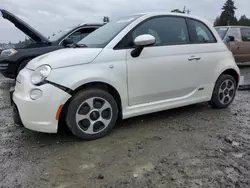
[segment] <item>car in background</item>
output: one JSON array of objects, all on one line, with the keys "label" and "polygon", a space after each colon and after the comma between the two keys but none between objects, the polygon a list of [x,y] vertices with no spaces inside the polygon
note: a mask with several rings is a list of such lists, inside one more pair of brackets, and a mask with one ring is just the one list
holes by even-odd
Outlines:
[{"label": "car in background", "polygon": [[216,30],[220,36],[224,41],[225,43],[227,38],[231,38],[230,46],[230,50],[231,50],[234,56],[236,62],[239,63],[250,62],[250,27],[244,26],[221,26],[219,27],[215,27]]},{"label": "car in background", "polygon": [[32,27],[11,13],[5,10],[0,10],[3,18],[8,20],[14,24],[14,25],[28,36],[32,42],[28,44],[24,47],[19,49],[9,49],[1,51],[0,60],[0,71],[5,77],[12,78],[16,78],[21,69],[25,67],[29,61],[38,56],[60,49],[67,47],[79,41],[85,37],[89,34],[103,25],[103,23],[81,24],[75,27],[71,27],[61,31],[55,34],[48,38],[44,36]]},{"label": "car in background", "polygon": [[26,128],[37,131],[49,133],[56,133],[63,122],[67,124],[72,133],[82,139],[91,140],[100,138],[108,134],[115,125],[118,118],[124,119],[165,110],[202,102],[209,102],[215,108],[226,108],[233,102],[238,85],[240,72],[231,53],[224,44],[217,32],[209,22],[203,19],[189,15],[169,13],[143,13],[129,16],[109,23],[90,34],[78,43],[77,48],[67,48],[43,55],[34,59],[19,73],[13,95],[14,113],[14,119],[17,124],[22,123]]}]

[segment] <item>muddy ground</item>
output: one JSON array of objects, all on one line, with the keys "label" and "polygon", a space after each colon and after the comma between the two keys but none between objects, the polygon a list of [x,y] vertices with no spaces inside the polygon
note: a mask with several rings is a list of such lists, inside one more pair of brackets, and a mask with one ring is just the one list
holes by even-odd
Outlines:
[{"label": "muddy ground", "polygon": [[[53,187],[62,188],[140,188],[209,187],[213,188],[220,187],[250,187],[250,91],[239,91],[235,101],[228,109],[220,110],[214,110],[207,104],[200,104],[125,120],[118,125],[111,134],[102,139],[89,142],[81,141],[73,136],[36,133],[13,125],[12,112],[9,104],[8,89],[11,85],[9,80],[1,79],[0,88],[0,187],[23,187],[48,188]],[[250,68],[245,67],[241,69],[244,75],[249,74],[247,80],[250,81]]]}]

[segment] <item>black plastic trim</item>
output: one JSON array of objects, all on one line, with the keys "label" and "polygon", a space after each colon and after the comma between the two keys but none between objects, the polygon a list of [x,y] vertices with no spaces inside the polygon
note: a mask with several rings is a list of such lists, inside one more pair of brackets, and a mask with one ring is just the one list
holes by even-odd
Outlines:
[{"label": "black plastic trim", "polygon": [[73,90],[71,90],[71,89],[61,85],[55,83],[47,80],[45,80],[44,83],[50,84],[62,90],[71,95],[73,95]]},{"label": "black plastic trim", "polygon": [[14,103],[13,106],[13,119],[15,124],[22,127],[24,126],[21,119],[19,111],[16,105]]}]

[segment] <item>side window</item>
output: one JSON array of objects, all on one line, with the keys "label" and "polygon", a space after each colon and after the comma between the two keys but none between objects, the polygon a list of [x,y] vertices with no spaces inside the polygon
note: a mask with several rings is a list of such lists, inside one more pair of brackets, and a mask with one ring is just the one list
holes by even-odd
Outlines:
[{"label": "side window", "polygon": [[247,41],[250,42],[250,29],[246,28],[242,28],[241,31],[242,35],[242,39],[243,41]]},{"label": "side window", "polygon": [[190,32],[190,36],[192,41],[192,43],[216,43],[216,40],[212,33],[206,25],[201,22],[195,20],[189,19],[188,20],[189,28]]},{"label": "side window", "polygon": [[134,42],[133,44],[134,39],[140,35],[147,34],[149,34],[155,37],[156,41],[157,42],[153,45],[156,46],[177,45],[185,44],[189,43],[189,38],[188,31],[185,19],[184,18],[174,17],[169,17],[165,16],[167,17],[159,17],[153,18],[142,23],[137,26],[130,32],[127,35],[118,45],[118,49],[134,47]]},{"label": "side window", "polygon": [[238,28],[229,28],[228,32],[226,36],[228,37],[229,36],[234,36],[236,40],[241,40],[240,37],[240,35],[238,31]]},{"label": "side window", "polygon": [[81,36],[81,33],[82,32],[78,31],[74,33],[67,38],[72,38],[70,39],[74,42],[72,43],[76,43],[80,40]]},{"label": "side window", "polygon": [[77,43],[88,35],[95,30],[97,29],[95,28],[84,28],[80,29],[74,32],[74,33],[67,37],[68,38],[69,38],[74,42],[72,43]]}]

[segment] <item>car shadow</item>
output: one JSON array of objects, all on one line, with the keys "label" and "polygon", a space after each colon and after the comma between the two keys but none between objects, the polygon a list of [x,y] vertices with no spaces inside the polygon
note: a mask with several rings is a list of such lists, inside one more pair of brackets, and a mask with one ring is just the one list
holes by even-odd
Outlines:
[{"label": "car shadow", "polygon": [[[170,121],[180,117],[185,118],[200,112],[214,110],[215,109],[211,109],[207,103],[199,103],[201,104],[197,104],[178,108],[159,112],[154,113],[140,116],[124,120],[118,120],[117,125],[109,136],[113,136],[117,133],[119,133],[125,130],[132,129],[140,127],[140,128],[151,126],[155,128],[155,127],[160,126],[154,123],[156,122],[163,121]],[[29,139],[25,140],[32,143],[41,143],[51,145],[55,145],[59,143],[63,143],[65,144],[69,143],[82,142],[84,141],[76,137],[69,131],[65,129],[64,130],[63,132],[62,130],[57,134],[53,134],[41,133],[28,130],[24,128],[22,130]]]}]

